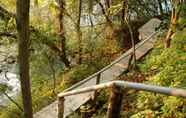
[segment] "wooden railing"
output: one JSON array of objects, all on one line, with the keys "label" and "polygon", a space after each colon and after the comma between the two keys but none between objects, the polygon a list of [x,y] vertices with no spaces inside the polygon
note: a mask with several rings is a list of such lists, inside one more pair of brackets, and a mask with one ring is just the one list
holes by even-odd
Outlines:
[{"label": "wooden railing", "polygon": [[[97,79],[96,83],[99,84],[99,80],[102,73],[112,67],[112,66],[128,56],[131,55],[132,50],[133,49],[130,49],[131,51],[128,51],[121,56],[110,64],[99,71],[95,73],[87,78],[75,84],[69,88],[66,89],[62,92],[66,92],[74,89],[85,83],[95,77],[97,77]],[[135,46],[135,48],[136,50],[142,46],[143,46],[143,44],[149,40],[154,36],[160,32],[158,31],[155,32],[148,37],[144,40],[140,42],[140,43]]]},{"label": "wooden railing", "polygon": [[145,91],[158,93],[167,95],[172,96],[174,96],[186,98],[186,90],[182,89],[171,88],[158,86],[144,84],[131,82],[119,81],[113,81],[111,82],[105,83],[84,88],[62,93],[58,94],[58,118],[63,118],[64,109],[64,105],[65,97],[68,96],[84,93],[94,91],[101,90],[99,89],[111,88],[111,93],[109,101],[108,109],[107,114],[107,118],[119,118],[120,116],[120,112],[122,103],[123,95],[126,89],[132,89]]},{"label": "wooden railing", "polygon": [[[81,81],[76,84],[75,84],[69,88],[63,91],[63,93],[73,90],[89,81],[92,79],[94,79],[96,76],[96,85],[100,84],[100,80],[102,73],[109,69],[114,65],[119,62],[123,59],[131,55],[132,51],[132,49],[130,49],[130,50],[126,52],[126,53],[122,55],[117,59],[110,64],[99,71],[95,73],[87,78]],[[143,44],[150,40],[153,37],[160,32],[158,31],[156,31],[144,40],[137,44],[135,47],[136,50],[142,46],[143,46]],[[64,105],[62,101],[64,101],[64,97],[59,97],[59,101],[60,101],[58,106],[60,110],[59,111],[61,112],[59,112],[59,116],[61,116],[60,114],[64,114],[62,113],[64,110]],[[96,100],[97,94],[97,90],[94,90],[94,96],[93,98],[95,102]]]}]

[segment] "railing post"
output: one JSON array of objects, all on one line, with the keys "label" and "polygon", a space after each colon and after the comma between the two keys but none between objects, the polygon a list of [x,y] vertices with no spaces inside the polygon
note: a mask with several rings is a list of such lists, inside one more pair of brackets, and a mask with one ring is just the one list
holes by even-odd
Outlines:
[{"label": "railing post", "polygon": [[64,101],[65,101],[64,97],[58,97],[58,118],[63,118],[64,112]]},{"label": "railing post", "polygon": [[[98,91],[96,91],[94,92],[93,101],[94,106],[95,104],[97,99],[98,93]],[[100,72],[97,76],[96,81],[96,85],[100,84],[101,73]]]},{"label": "railing post", "polygon": [[121,87],[119,87],[115,85],[113,85],[111,89],[111,94],[109,100],[107,115],[107,118],[120,118],[120,114],[122,103],[123,96],[124,92]]}]

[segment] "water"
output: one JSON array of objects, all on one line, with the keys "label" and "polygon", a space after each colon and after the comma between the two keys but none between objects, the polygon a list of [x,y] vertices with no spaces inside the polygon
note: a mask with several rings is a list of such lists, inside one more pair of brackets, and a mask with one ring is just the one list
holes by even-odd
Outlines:
[{"label": "water", "polygon": [[[17,45],[15,44],[11,44],[7,45],[0,45],[0,84],[2,85],[6,85],[8,89],[6,89],[6,93],[9,97],[14,98],[19,94],[20,90],[20,83],[16,74],[16,66],[17,50]],[[0,106],[5,106],[9,103],[9,99],[2,93],[0,93]]]},{"label": "water", "polygon": [[[0,84],[1,84],[5,85],[9,88],[11,89],[8,89],[5,91],[8,96],[12,98],[14,98],[19,94],[20,90],[20,82],[17,77],[17,75],[13,73],[7,72],[5,77],[5,73],[1,73],[0,76]],[[6,106],[9,101],[7,97],[3,94],[0,94],[0,106]],[[7,79],[6,77],[7,75]]]}]

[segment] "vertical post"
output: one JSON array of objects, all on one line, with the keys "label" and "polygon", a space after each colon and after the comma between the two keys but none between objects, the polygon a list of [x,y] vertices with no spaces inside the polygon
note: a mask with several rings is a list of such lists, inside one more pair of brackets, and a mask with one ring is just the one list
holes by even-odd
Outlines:
[{"label": "vertical post", "polygon": [[111,89],[111,94],[109,100],[107,115],[107,118],[120,118],[120,112],[122,104],[123,95],[124,93],[122,89],[120,89],[122,88],[115,85],[113,85]]},{"label": "vertical post", "polygon": [[64,112],[64,101],[65,101],[64,97],[58,97],[58,118],[63,118]]},{"label": "vertical post", "polygon": [[[93,100],[93,104],[95,105],[98,94],[97,90],[96,92],[95,90]],[[101,74],[100,72],[97,76],[96,80],[96,84],[97,86],[100,82]]]},{"label": "vertical post", "polygon": [[100,72],[97,76],[96,81],[96,85],[100,83],[101,74]]},{"label": "vertical post", "polygon": [[129,55],[130,57],[128,61],[127,69],[130,71],[131,69],[131,65],[133,57],[133,53],[132,53]]}]

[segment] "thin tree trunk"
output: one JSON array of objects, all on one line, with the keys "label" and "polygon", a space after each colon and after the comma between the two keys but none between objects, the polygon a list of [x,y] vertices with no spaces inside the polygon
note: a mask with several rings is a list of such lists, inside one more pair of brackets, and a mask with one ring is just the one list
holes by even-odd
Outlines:
[{"label": "thin tree trunk", "polygon": [[66,40],[64,28],[64,23],[63,25],[64,19],[64,6],[65,4],[64,0],[59,0],[59,4],[58,2],[59,6],[59,14],[58,18],[59,26],[59,36],[61,40],[60,39],[61,43],[61,52],[60,57],[61,59],[64,63],[67,68],[70,68],[70,63],[68,59],[67,60],[66,51]]},{"label": "thin tree trunk", "polygon": [[79,5],[78,14],[77,27],[76,26],[77,30],[77,32],[79,47],[78,51],[79,50],[78,52],[79,54],[78,63],[81,64],[82,62],[82,34],[80,26],[81,20],[82,6],[82,0],[79,0],[79,4],[78,7]]},{"label": "thin tree trunk", "polygon": [[133,50],[132,54],[133,62],[132,69],[133,71],[136,67],[136,55],[135,44],[135,40],[133,35],[133,31],[131,25],[130,26],[130,21],[128,9],[128,1],[126,1],[126,6],[125,19],[126,24],[129,30],[131,42],[132,42],[132,50]]},{"label": "thin tree trunk", "polygon": [[[182,6],[181,6],[183,3],[183,1],[181,1],[176,5],[179,6],[180,4],[180,7],[176,9],[177,8],[173,5],[172,6],[171,17],[169,29],[166,36],[164,43],[164,47],[166,48],[170,48],[171,44],[172,36],[174,35],[176,31],[177,21],[179,18],[181,12]],[[171,3],[173,4],[175,3]]]},{"label": "thin tree trunk", "polygon": [[122,9],[121,20],[121,24],[122,28],[124,28],[125,22],[125,17],[126,7],[125,9],[126,5],[126,1],[123,1],[122,5]]},{"label": "thin tree trunk", "polygon": [[110,13],[110,9],[109,11],[110,5],[110,0],[105,0],[106,11],[107,11],[109,17]]},{"label": "thin tree trunk", "polygon": [[[89,12],[89,18],[91,26],[90,33],[90,34],[95,33],[93,31],[94,25],[91,14]],[[90,55],[90,59],[89,59],[91,63],[93,60],[93,49],[91,47]],[[91,34],[90,37],[91,41],[93,38],[93,36]]]},{"label": "thin tree trunk", "polygon": [[103,16],[105,17],[106,23],[105,32],[104,30],[106,39],[112,40],[116,37],[113,36],[114,32],[114,29],[112,21],[110,18],[109,14],[108,13],[110,12],[107,12],[109,8],[105,8],[103,4],[100,2],[102,1],[96,0],[97,4],[99,4],[100,7],[102,11]]},{"label": "thin tree trunk", "polygon": [[169,29],[166,36],[165,41],[165,48],[169,48],[171,44],[171,39],[173,35],[175,32],[174,30],[176,29],[176,18],[177,20],[176,15],[176,10],[177,9],[173,8],[172,7],[171,18]]},{"label": "thin tree trunk", "polygon": [[170,27],[169,29],[166,36],[164,46],[166,48],[170,48],[171,44],[171,38],[174,33]]},{"label": "thin tree trunk", "polygon": [[30,83],[29,68],[29,35],[30,37],[29,28],[29,12],[30,0],[17,0],[16,6],[17,8],[17,26],[19,41],[19,57],[18,55],[19,69],[21,85],[22,94],[23,104],[24,114],[25,118],[33,118],[32,104],[31,91]]},{"label": "thin tree trunk", "polygon": [[106,20],[108,25],[111,27],[112,27],[112,22],[107,14],[107,13],[102,3],[98,0],[95,1],[99,4],[99,5],[101,8],[103,14]]},{"label": "thin tree trunk", "polygon": [[132,54],[133,60],[132,69],[133,71],[136,67],[136,53],[135,46],[135,42],[133,34],[132,28],[129,22],[129,21],[126,20],[126,23],[128,27],[130,34],[130,36],[132,44],[132,48],[133,52]]},{"label": "thin tree trunk", "polygon": [[161,4],[162,1],[161,0],[157,0],[159,7],[160,13],[162,16],[164,12],[163,11],[162,2]]}]

